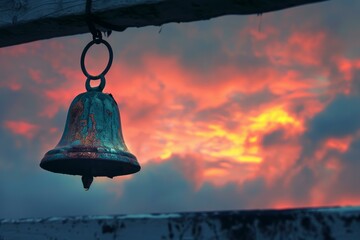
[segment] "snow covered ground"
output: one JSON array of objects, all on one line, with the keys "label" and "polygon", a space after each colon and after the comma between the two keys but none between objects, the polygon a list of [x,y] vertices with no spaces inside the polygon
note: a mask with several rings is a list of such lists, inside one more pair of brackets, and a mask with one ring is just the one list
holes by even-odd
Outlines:
[{"label": "snow covered ground", "polygon": [[4,219],[0,220],[0,240],[20,239],[55,239],[59,240],[66,239],[192,239],[318,239],[360,239],[360,207],[339,207],[337,208],[315,208],[280,210],[259,210],[237,211],[209,212],[158,214],[126,215],[103,216],[55,217],[43,219],[24,219],[14,220]]}]

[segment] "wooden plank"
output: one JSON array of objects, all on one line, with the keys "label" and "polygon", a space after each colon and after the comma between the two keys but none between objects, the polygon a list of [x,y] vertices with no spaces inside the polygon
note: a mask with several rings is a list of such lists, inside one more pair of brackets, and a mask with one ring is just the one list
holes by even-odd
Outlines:
[{"label": "wooden plank", "polygon": [[0,239],[15,239],[19,240],[26,239],[38,240],[43,239],[162,239],[305,239],[309,240],[328,239],[360,239],[360,207],[341,208],[315,208],[305,209],[271,210],[228,211],[214,212],[179,213],[161,214],[116,215],[108,216],[56,217],[41,219],[0,220]]},{"label": "wooden plank", "polygon": [[[311,3],[326,1],[328,0],[92,0],[92,13],[96,18],[113,25],[117,26],[119,30],[124,30],[129,27],[140,27],[152,25],[158,26],[166,23],[175,22],[186,22],[209,19],[215,17],[232,14],[252,14],[263,13]],[[28,42],[56,37],[79,34],[89,32],[86,22],[86,17],[85,10],[86,0],[2,0],[0,7],[0,47],[15,45]],[[105,29],[100,27],[101,31]]]}]

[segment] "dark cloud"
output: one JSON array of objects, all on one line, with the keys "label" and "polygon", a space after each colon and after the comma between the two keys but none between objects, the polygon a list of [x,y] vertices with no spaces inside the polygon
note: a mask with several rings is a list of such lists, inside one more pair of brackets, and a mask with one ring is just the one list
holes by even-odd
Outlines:
[{"label": "dark cloud", "polygon": [[[45,172],[37,166],[32,166],[27,170],[23,168],[18,169],[13,165],[9,171],[1,171],[0,179],[1,183],[0,188],[1,201],[0,212],[1,218],[8,217],[12,218],[27,217],[36,217],[101,214],[130,213],[161,212],[232,209],[243,206],[244,201],[238,191],[238,186],[234,183],[218,188],[206,182],[198,191],[191,179],[185,176],[181,166],[185,167],[183,162],[190,161],[196,161],[196,159],[179,158],[175,157],[163,163],[145,165],[142,171],[137,174],[133,178],[122,183],[109,181],[102,183],[95,180],[90,191],[86,192],[82,189],[80,177],[56,174]],[[115,197],[116,193],[121,192],[121,198]],[[252,187],[247,189],[252,192],[257,191]],[[19,153],[16,157],[21,157],[25,154]],[[115,192],[108,191],[114,189]],[[186,167],[190,168],[196,165]]]},{"label": "dark cloud", "polygon": [[2,114],[0,116],[0,121],[9,120],[27,119],[30,121],[35,119],[38,112],[42,112],[42,104],[45,99],[41,96],[37,96],[25,89],[18,91],[14,91],[4,88],[0,88],[0,110]]},{"label": "dark cloud", "polygon": [[[7,150],[1,151],[0,156],[0,171],[5,170],[10,167],[16,175],[16,171],[20,169],[28,169],[34,166],[35,162],[40,160],[41,155],[37,153],[39,153],[41,146],[40,142],[18,137],[13,135],[13,134],[2,127],[0,127],[0,135],[1,133],[0,142],[2,148]],[[5,168],[1,168],[2,165],[8,166]]]},{"label": "dark cloud", "polygon": [[231,94],[229,98],[229,102],[237,103],[241,109],[243,111],[248,112],[246,111],[257,109],[266,104],[277,98],[277,96],[272,93],[267,87],[265,87],[259,91],[253,93],[239,92],[235,92]]},{"label": "dark cloud", "polygon": [[[325,202],[332,204],[349,199],[356,199],[360,193],[358,189],[359,176],[356,172],[360,165],[360,140],[353,135],[360,129],[360,112],[357,107],[360,102],[359,96],[355,95],[341,95],[336,96],[325,108],[311,119],[308,121],[308,129],[302,137],[302,150],[297,162],[292,167],[291,172],[295,173],[291,179],[291,194],[298,200],[305,203],[311,198],[311,191],[318,191],[326,200]],[[347,136],[353,136],[354,138],[347,151],[342,152],[337,149],[324,149],[324,142],[330,138],[342,138]],[[323,154],[316,156],[320,148]],[[333,167],[329,167],[330,163]]]},{"label": "dark cloud", "polygon": [[[223,45],[232,46],[236,46],[237,39],[227,36],[231,36],[245,25],[247,21],[234,21],[230,19],[225,20],[220,19],[216,20],[202,21],[195,23],[183,23],[179,24],[175,23],[167,24],[162,27],[161,33],[159,33],[160,27],[145,27],[140,30],[134,29],[129,29],[123,34],[113,34],[111,42],[115,42],[114,52],[120,52],[118,57],[130,63],[129,67],[135,66],[142,67],[142,56],[146,53],[156,53],[161,56],[175,56],[179,59],[182,66],[190,71],[200,72],[205,76],[211,76],[212,72],[210,70],[227,63],[231,60],[227,54],[225,54],[222,48]],[[201,83],[208,83],[211,79],[206,77],[197,79]],[[146,38],[146,44],[142,41]],[[128,48],[129,45],[136,46]]]},{"label": "dark cloud", "polygon": [[291,195],[295,202],[298,202],[303,204],[308,202],[311,198],[311,192],[317,180],[314,173],[312,169],[308,167],[304,167],[300,169],[300,170],[293,178],[292,176],[291,182],[289,185],[289,191],[291,191],[290,195]]},{"label": "dark cloud", "polygon": [[[179,171],[179,165],[183,164],[182,161],[187,161],[186,156],[176,156],[161,164],[154,164],[148,165],[144,168],[144,172],[125,184],[122,197],[117,204],[118,211],[122,212],[141,213],[145,212],[194,211],[226,210],[235,209],[262,208],[268,208],[273,204],[284,199],[291,201],[300,206],[304,206],[311,196],[311,191],[316,181],[311,169],[307,168],[302,169],[295,177],[290,178],[290,184],[287,184],[285,180],[288,176],[281,177],[272,185],[267,184],[266,179],[260,176],[246,181],[240,185],[234,182],[230,182],[221,187],[217,187],[207,182],[203,183],[199,188],[196,188],[196,184],[183,175],[183,171]],[[197,159],[191,159],[191,161],[197,161]]]},{"label": "dark cloud", "polygon": [[[202,170],[195,166],[197,159],[193,159],[188,156],[175,156],[163,163],[147,165],[144,167],[143,172],[138,174],[135,178],[125,184],[121,198],[114,208],[118,209],[118,211],[135,213],[190,211],[213,210],[240,208],[244,206],[246,199],[245,195],[240,194],[237,184],[233,183],[229,183],[222,187],[216,187],[209,183],[204,183],[198,190],[195,182],[192,182],[190,178],[184,174],[187,170],[183,167],[189,168],[194,170],[193,174],[197,174],[196,171]],[[193,165],[184,165],[184,162],[193,162]],[[254,189],[249,190],[254,192]]]},{"label": "dark cloud", "polygon": [[337,196],[343,196],[344,198],[349,197],[360,197],[360,191],[359,187],[360,177],[359,171],[360,167],[360,138],[356,138],[351,144],[348,151],[341,156],[341,167],[339,175],[331,190],[333,196],[339,195]]},{"label": "dark cloud", "polygon": [[[111,213],[111,209],[104,207],[108,205],[110,200],[114,198],[114,194],[107,190],[104,184],[98,182],[93,185],[92,192],[84,192],[80,178],[67,175],[55,174],[47,172],[40,168],[39,164],[44,153],[43,145],[45,141],[55,141],[52,139],[40,139],[39,135],[45,135],[45,131],[31,139],[14,136],[5,129],[0,127],[0,143],[2,150],[0,154],[0,218],[42,217],[55,216],[77,215]],[[112,182],[106,185],[111,186]],[[103,205],[99,205],[100,201]]]},{"label": "dark cloud", "polygon": [[317,141],[323,140],[329,137],[343,137],[356,132],[360,127],[360,108],[356,107],[360,104],[360,96],[353,96],[339,95],[330,103],[329,103],[325,109],[314,117],[309,123],[308,137],[312,140],[316,142]]},{"label": "dark cloud", "polygon": [[194,120],[199,121],[205,121],[207,122],[210,118],[212,122],[222,122],[226,119],[231,115],[231,108],[233,104],[234,103],[227,102],[229,103],[221,104],[220,106],[203,109],[199,111],[195,114]]},{"label": "dark cloud", "polygon": [[351,85],[350,90],[351,90],[351,94],[356,96],[360,96],[360,71],[359,69],[355,69],[357,70],[354,70],[354,74],[353,79],[355,80],[351,81]]},{"label": "dark cloud", "polygon": [[[324,148],[324,142],[330,138],[341,138],[354,135],[360,128],[360,110],[354,106],[360,105],[360,98],[356,95],[346,95],[340,94],[335,97],[324,109],[307,122],[307,130],[301,137],[302,150],[295,165],[293,166],[294,168],[312,166],[317,171],[324,171],[326,162],[335,158],[340,160],[344,158],[337,149],[327,149],[320,160],[316,155],[316,153],[319,148]],[[325,177],[321,174],[318,178]],[[277,137],[276,132],[274,136]],[[320,162],[323,164],[318,164]]]},{"label": "dark cloud", "polygon": [[9,171],[1,171],[0,179],[2,183],[0,187],[1,202],[0,207],[0,218],[42,217],[59,216],[65,216],[101,214],[105,213],[109,214],[114,213],[107,207],[115,196],[98,183],[92,185],[92,191],[84,192],[80,178],[66,175],[57,175],[45,172],[37,166],[37,169],[24,170],[18,170],[14,168]]},{"label": "dark cloud", "polygon": [[276,130],[271,132],[263,136],[262,142],[262,146],[265,147],[270,147],[274,145],[276,145],[280,143],[284,142],[284,130],[282,129],[278,129]]}]

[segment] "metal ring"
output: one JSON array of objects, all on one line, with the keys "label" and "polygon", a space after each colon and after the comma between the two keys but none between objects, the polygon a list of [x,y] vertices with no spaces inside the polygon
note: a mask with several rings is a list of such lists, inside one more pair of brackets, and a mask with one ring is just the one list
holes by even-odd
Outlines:
[{"label": "metal ring", "polygon": [[[106,41],[102,39],[94,39],[86,45],[81,55],[81,67],[82,71],[87,78],[93,80],[101,79],[103,76],[103,79],[105,75],[109,70],[112,64],[113,58],[113,52],[111,47],[109,43]],[[85,57],[87,52],[90,48],[92,45],[96,44],[100,44],[100,43],[104,44],[107,48],[109,52],[109,59],[108,63],[106,67],[99,75],[95,76],[88,73],[85,66]]]},{"label": "metal ring", "polygon": [[105,76],[101,74],[100,77],[100,82],[99,86],[95,87],[91,87],[90,82],[90,81],[94,79],[92,79],[88,77],[86,81],[86,82],[85,86],[87,91],[89,92],[91,91],[95,91],[102,92],[103,88],[104,89],[106,81],[105,78]]}]

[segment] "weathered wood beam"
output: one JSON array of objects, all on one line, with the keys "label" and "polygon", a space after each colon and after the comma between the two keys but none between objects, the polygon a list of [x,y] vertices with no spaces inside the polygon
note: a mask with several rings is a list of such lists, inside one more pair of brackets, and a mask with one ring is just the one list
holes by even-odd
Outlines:
[{"label": "weathered wood beam", "polygon": [[[118,30],[124,30],[129,27],[140,27],[152,25],[160,25],[172,22],[186,22],[209,19],[215,17],[232,14],[252,14],[263,13],[311,3],[326,1],[328,0],[92,0],[92,13],[94,17],[104,22],[117,26]],[[72,35],[89,32],[88,27],[85,20],[86,16],[85,12],[86,0],[2,0],[0,6],[0,47],[15,45],[38,40],[56,37]]]}]

